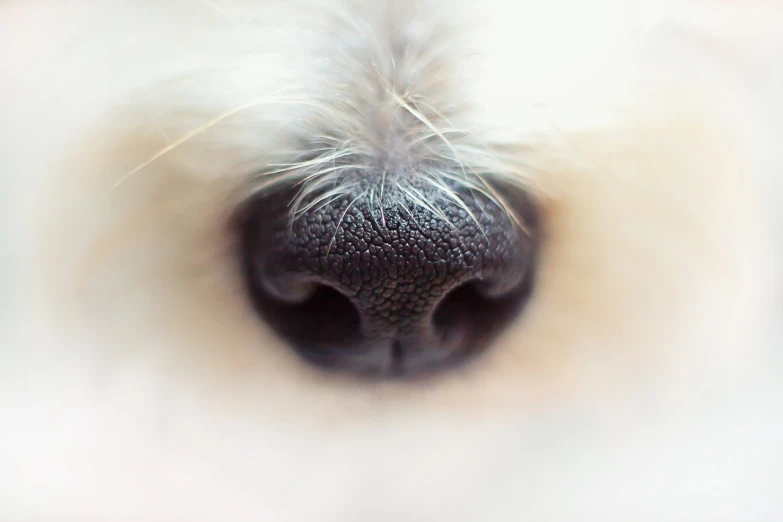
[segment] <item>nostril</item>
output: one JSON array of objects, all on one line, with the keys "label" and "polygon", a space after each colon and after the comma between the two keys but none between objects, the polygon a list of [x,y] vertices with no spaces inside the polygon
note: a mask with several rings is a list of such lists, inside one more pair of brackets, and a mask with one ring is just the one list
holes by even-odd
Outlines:
[{"label": "nostril", "polygon": [[332,352],[334,347],[340,347],[342,351],[350,351],[351,347],[360,345],[361,332],[359,312],[348,298],[333,288],[324,285],[312,284],[310,296],[296,303],[285,303],[264,292],[258,286],[253,296],[257,307],[262,314],[276,329],[280,335],[297,347],[307,347],[302,353],[320,364],[332,366],[329,361],[334,359]]},{"label": "nostril", "polygon": [[438,305],[433,316],[433,324],[437,333],[443,340],[445,346],[463,346],[466,355],[471,355],[480,347],[484,346],[502,331],[502,327],[516,316],[532,292],[532,279],[527,279],[522,285],[504,293],[499,292],[499,287],[490,286],[480,281],[472,281],[457,288],[448,294]]}]

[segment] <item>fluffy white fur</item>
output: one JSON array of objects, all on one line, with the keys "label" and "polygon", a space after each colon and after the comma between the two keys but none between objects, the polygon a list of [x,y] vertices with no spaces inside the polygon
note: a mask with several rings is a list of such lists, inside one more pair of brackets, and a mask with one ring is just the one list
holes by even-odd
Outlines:
[{"label": "fluffy white fur", "polygon": [[[312,522],[391,521],[771,521],[783,518],[781,303],[780,134],[783,130],[783,8],[773,2],[533,2],[514,0],[131,0],[17,1],[0,4],[0,204],[2,215],[0,257],[0,521],[272,521]],[[373,384],[327,375],[302,363],[253,313],[244,297],[225,221],[255,172],[294,159],[299,141],[338,126],[362,140],[362,117],[346,111],[366,104],[377,81],[418,94],[423,103],[504,156],[496,159],[541,199],[548,227],[537,291],[526,313],[477,364],[425,382]],[[409,47],[411,59],[391,64],[395,44]]]}]

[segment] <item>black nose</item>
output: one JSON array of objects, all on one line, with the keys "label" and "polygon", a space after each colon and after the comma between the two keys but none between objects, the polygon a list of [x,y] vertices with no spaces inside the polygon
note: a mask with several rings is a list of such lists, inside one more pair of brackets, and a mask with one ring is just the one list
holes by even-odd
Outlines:
[{"label": "black nose", "polygon": [[251,199],[241,212],[240,229],[245,272],[252,301],[263,318],[304,357],[320,366],[363,374],[387,376],[419,374],[464,361],[479,353],[517,314],[532,289],[538,222],[535,206],[523,190],[497,187],[485,193],[458,187],[426,186],[398,187],[392,190],[337,191],[296,199],[298,187],[275,190]]}]

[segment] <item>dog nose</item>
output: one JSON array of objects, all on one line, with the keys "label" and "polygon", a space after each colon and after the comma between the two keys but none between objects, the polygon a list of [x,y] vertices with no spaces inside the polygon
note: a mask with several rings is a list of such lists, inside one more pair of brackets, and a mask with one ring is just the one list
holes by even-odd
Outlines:
[{"label": "dog nose", "polygon": [[[382,194],[378,191],[314,194],[292,206],[297,187],[268,192],[249,200],[240,213],[241,248],[249,294],[259,314],[299,353],[317,366],[375,376],[417,375],[464,362],[481,351],[515,317],[532,290],[536,253],[538,220],[535,206],[524,191],[508,188],[482,193],[462,188],[412,187]],[[492,195],[502,193],[502,200]]]}]

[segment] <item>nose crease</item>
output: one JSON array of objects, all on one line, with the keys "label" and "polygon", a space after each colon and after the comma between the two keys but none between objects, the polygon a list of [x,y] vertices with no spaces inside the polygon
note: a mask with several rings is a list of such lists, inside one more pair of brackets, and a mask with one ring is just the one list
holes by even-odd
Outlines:
[{"label": "nose crease", "polygon": [[[388,373],[390,359],[395,373],[419,372],[466,356],[486,344],[494,327],[487,326],[511,314],[498,312],[496,318],[488,318],[464,297],[466,287],[475,289],[473,301],[480,300],[489,307],[508,301],[502,310],[514,309],[530,291],[530,275],[534,263],[536,214],[528,197],[521,190],[512,201],[527,225],[523,229],[495,202],[467,191],[459,194],[463,202],[444,201],[433,195],[431,203],[439,212],[400,198],[390,198],[380,203],[367,197],[346,198],[291,219],[283,194],[269,194],[250,202],[242,234],[251,295],[258,309],[289,342],[322,365],[350,368],[358,359],[361,373]],[[319,335],[318,330],[324,330],[350,307],[355,320],[341,335]],[[307,302],[326,291],[331,296],[318,311],[307,308]],[[313,329],[306,335],[296,330]]]}]

